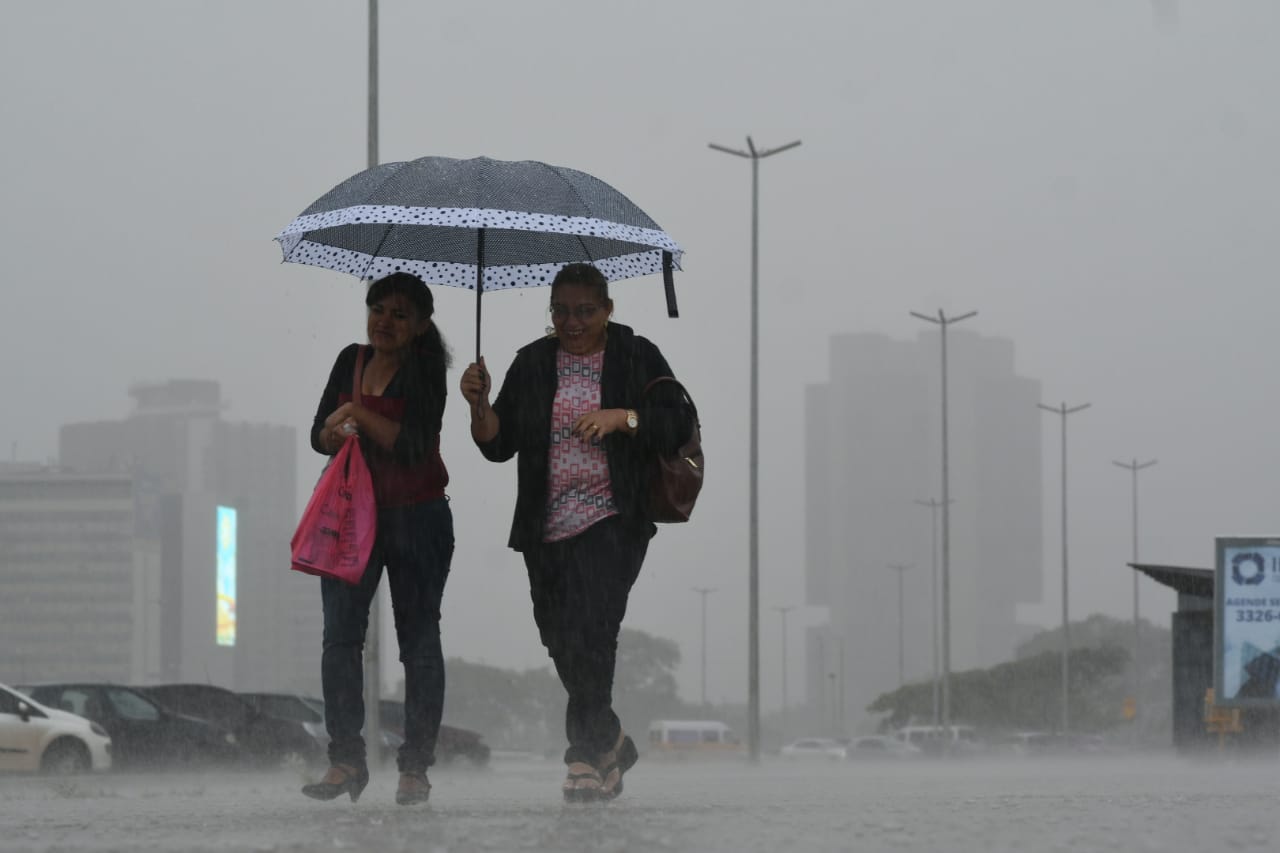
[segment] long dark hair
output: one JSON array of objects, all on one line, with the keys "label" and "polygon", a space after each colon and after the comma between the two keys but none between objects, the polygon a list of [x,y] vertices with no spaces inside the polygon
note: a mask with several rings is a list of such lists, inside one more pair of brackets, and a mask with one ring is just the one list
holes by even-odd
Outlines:
[{"label": "long dark hair", "polygon": [[[400,371],[407,418],[415,418],[426,433],[415,430],[404,438],[403,454],[406,462],[415,464],[428,456],[432,447],[425,437],[438,435],[442,427],[441,418],[447,393],[446,369],[451,364],[451,355],[434,320],[426,332],[414,338]],[[423,318],[431,319],[434,313],[434,301],[430,290],[420,278],[409,273],[397,272],[372,282],[365,297],[368,307],[396,294],[401,294]]]}]

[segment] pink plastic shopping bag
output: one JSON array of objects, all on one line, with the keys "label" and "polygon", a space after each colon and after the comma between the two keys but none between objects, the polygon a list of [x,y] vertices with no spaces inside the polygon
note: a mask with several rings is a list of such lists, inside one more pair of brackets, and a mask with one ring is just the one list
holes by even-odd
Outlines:
[{"label": "pink plastic shopping bag", "polygon": [[353,585],[359,583],[369,560],[376,534],[376,504],[371,476],[356,437],[352,436],[347,439],[320,478],[291,541],[293,570],[336,579]]}]

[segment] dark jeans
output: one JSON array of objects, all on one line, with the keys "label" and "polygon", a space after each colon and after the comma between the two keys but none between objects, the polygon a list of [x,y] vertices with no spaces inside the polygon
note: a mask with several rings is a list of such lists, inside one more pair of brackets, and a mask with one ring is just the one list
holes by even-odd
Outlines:
[{"label": "dark jeans", "polygon": [[446,498],[427,503],[379,510],[377,536],[370,562],[360,584],[355,586],[324,577],[321,582],[324,618],[322,679],[330,762],[366,767],[366,745],[361,733],[365,718],[362,655],[370,606],[385,564],[389,581],[396,630],[405,676],[405,741],[399,749],[398,764],[401,771],[423,771],[433,763],[443,704],[445,676],[439,626],[440,607],[454,546],[452,514]]},{"label": "dark jeans", "polygon": [[548,649],[560,679],[567,692],[566,733],[569,743],[564,762],[585,761],[591,763],[614,747],[622,726],[611,705],[618,636],[630,591],[638,575],[647,549],[649,537],[615,516],[599,522],[573,538],[553,543],[544,543],[524,551],[535,618],[543,645]]}]

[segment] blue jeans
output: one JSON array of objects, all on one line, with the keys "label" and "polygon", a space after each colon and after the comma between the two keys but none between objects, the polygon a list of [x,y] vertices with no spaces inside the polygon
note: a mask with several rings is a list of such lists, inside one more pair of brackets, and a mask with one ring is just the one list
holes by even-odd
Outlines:
[{"label": "blue jeans", "polygon": [[322,678],[330,762],[366,767],[366,745],[361,733],[365,718],[362,654],[371,603],[385,565],[389,581],[397,637],[405,673],[405,742],[399,749],[398,762],[401,772],[421,772],[432,764],[444,704],[445,674],[439,627],[441,602],[454,548],[453,519],[447,498],[427,503],[379,510],[377,535],[371,559],[360,583],[354,586],[324,577],[321,581],[324,620]]}]

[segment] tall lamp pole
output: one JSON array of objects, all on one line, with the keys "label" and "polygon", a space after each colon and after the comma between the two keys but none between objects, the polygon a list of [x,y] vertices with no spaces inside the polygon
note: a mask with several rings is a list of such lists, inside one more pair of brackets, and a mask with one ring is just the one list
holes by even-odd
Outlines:
[{"label": "tall lamp pole", "polygon": [[910,564],[889,564],[888,568],[894,571],[897,575],[898,605],[898,688],[901,689],[905,683],[904,623],[904,579],[905,571],[913,567]]},{"label": "tall lamp pole", "polygon": [[[364,735],[369,746],[368,763],[375,768],[381,765],[380,703],[381,691],[380,638],[381,627],[379,591],[375,590],[371,605],[366,629],[364,694],[365,716]],[[379,120],[378,107],[379,97],[378,0],[368,0],[368,83],[367,106],[367,165],[370,169],[378,164],[379,139],[378,134]]]},{"label": "tall lamp pole", "polygon": [[[1114,461],[1113,464],[1131,472],[1132,523],[1132,562],[1135,566],[1139,561],[1139,523],[1138,472],[1158,463],[1155,459],[1140,463],[1135,457],[1130,462]],[[1140,650],[1140,618],[1138,573],[1135,569],[1133,573],[1133,646],[1132,665],[1134,708],[1138,706],[1141,681]]]},{"label": "tall lamp pole", "polygon": [[931,622],[933,708],[932,723],[936,729],[940,724],[940,674],[939,670],[938,585],[938,570],[937,520],[938,512],[942,505],[940,501],[931,498],[927,500],[914,500],[916,504],[930,509],[931,537]]},{"label": "tall lamp pole", "polygon": [[785,744],[786,740],[788,704],[787,659],[787,613],[795,608],[794,604],[783,606],[773,606],[773,610],[779,613],[781,620],[781,725],[781,740]]},{"label": "tall lamp pole", "polygon": [[762,150],[756,148],[752,139],[748,135],[746,152],[709,142],[714,150],[751,160],[752,168],[750,369],[749,466],[749,533],[748,706],[748,738],[750,759],[757,763],[760,757],[759,612],[758,529],[758,185],[759,161],[800,145],[801,141],[797,140],[775,148]]},{"label": "tall lamp pole", "polygon": [[1061,487],[1062,586],[1061,694],[1061,725],[1063,734],[1069,732],[1070,719],[1069,710],[1069,658],[1070,646],[1069,613],[1069,589],[1067,515],[1067,417],[1090,407],[1089,403],[1068,407],[1064,401],[1057,408],[1037,403],[1039,409],[1059,415],[1061,419]]},{"label": "tall lamp pole", "polygon": [[950,637],[950,516],[948,414],[948,384],[947,331],[949,326],[977,315],[975,311],[948,318],[940,308],[936,317],[915,312],[908,312],[918,319],[937,325],[940,332],[941,367],[941,479],[942,531],[942,599],[941,606],[942,656],[941,713],[943,727],[950,727],[950,674],[951,670]]},{"label": "tall lamp pole", "polygon": [[700,595],[701,601],[701,705],[705,707],[707,703],[706,692],[706,654],[707,596],[716,590],[713,588],[695,587],[691,589]]}]

